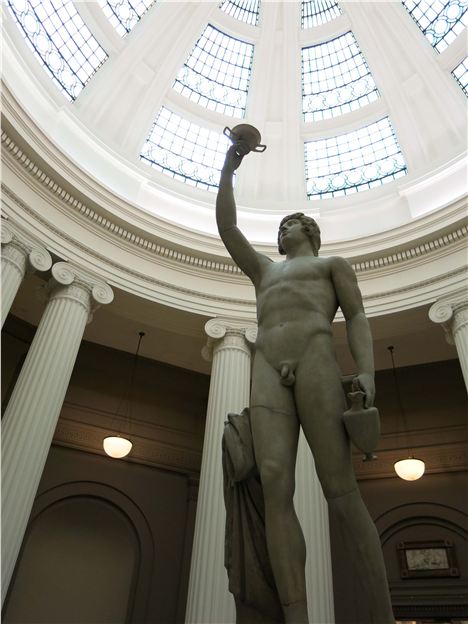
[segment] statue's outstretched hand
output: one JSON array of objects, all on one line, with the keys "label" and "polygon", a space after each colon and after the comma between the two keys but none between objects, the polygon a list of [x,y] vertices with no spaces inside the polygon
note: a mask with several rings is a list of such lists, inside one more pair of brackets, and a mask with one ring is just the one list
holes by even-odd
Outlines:
[{"label": "statue's outstretched hand", "polygon": [[228,150],[226,155],[225,162],[223,168],[224,171],[228,171],[232,173],[239,167],[245,155],[250,151],[249,148],[245,142],[240,141],[233,144]]},{"label": "statue's outstretched hand", "polygon": [[374,376],[369,373],[362,373],[353,378],[353,388],[360,389],[365,393],[364,406],[366,408],[372,407],[374,403],[375,395],[375,385]]}]

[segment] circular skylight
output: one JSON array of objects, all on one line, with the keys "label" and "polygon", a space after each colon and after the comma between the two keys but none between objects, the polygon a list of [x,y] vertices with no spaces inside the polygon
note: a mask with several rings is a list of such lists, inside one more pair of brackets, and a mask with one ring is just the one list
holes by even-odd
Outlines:
[{"label": "circular skylight", "polygon": [[[226,0],[222,2],[182,3],[145,0],[100,0],[94,4],[69,0],[7,0],[7,29],[15,46],[36,59],[28,65],[44,88],[50,91],[64,117],[79,122],[87,139],[80,148],[73,147],[75,161],[79,150],[85,170],[91,161],[85,154],[94,139],[110,148],[109,155],[126,166],[116,177],[107,166],[96,165],[94,149],[92,174],[131,202],[175,222],[178,215],[164,213],[164,201],[152,205],[147,191],[131,195],[130,177],[143,176],[155,188],[212,206],[228,141],[222,130],[242,122],[255,124],[268,148],[265,154],[248,156],[237,174],[236,195],[242,207],[258,214],[290,208],[323,213],[356,205],[356,194],[367,204],[380,203],[384,193],[400,203],[410,187],[455,166],[464,153],[465,97],[467,92],[468,62],[461,34],[467,22],[467,1],[373,3],[335,2],[328,0],[279,3],[256,0]],[[396,222],[405,220],[403,206],[398,207]],[[65,149],[65,132],[56,139]]]}]

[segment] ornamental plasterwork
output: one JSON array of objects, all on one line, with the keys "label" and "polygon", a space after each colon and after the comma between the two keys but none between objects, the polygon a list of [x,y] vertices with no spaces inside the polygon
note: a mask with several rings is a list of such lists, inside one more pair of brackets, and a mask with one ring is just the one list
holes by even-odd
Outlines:
[{"label": "ornamental plasterwork", "polygon": [[[128,230],[120,225],[101,215],[74,197],[46,174],[19,148],[7,134],[2,132],[2,143],[20,164],[25,169],[50,192],[76,212],[99,228],[119,238],[140,250],[144,250],[161,258],[170,260],[178,264],[223,274],[242,275],[238,267],[228,260],[213,260],[162,245]],[[454,244],[465,238],[468,233],[468,225],[458,225],[451,231],[420,243],[411,245],[394,253],[366,259],[352,263],[354,269],[358,274],[373,270],[377,270],[413,260]]]}]

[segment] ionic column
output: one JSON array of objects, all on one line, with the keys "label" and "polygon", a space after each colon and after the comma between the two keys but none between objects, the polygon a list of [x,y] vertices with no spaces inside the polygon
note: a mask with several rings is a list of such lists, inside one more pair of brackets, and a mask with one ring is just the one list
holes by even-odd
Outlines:
[{"label": "ionic column", "polygon": [[85,327],[96,304],[106,304],[112,301],[113,293],[108,285],[83,271],[64,262],[59,262],[52,267],[52,277],[48,286],[48,302],[4,415],[2,431],[2,601],[5,596],[24,535],[30,513],[52,440]]},{"label": "ionic column", "polygon": [[2,219],[1,240],[2,251],[1,262],[2,328],[17,292],[27,271],[45,271],[51,268],[52,259],[48,251],[34,241],[18,231],[12,224]]},{"label": "ionic column", "polygon": [[310,622],[325,624],[334,623],[333,585],[332,574],[330,541],[328,517],[328,506],[316,473],[313,457],[304,435],[301,430],[299,441],[296,468],[296,488],[294,500],[296,510],[305,538],[307,555],[306,562],[306,582],[309,618]]},{"label": "ionic column", "polygon": [[250,344],[255,341],[256,329],[254,325],[222,319],[212,319],[206,323],[205,330],[209,338],[203,354],[206,359],[212,359],[212,367],[200,480],[186,615],[186,623],[191,624],[228,624],[236,622],[234,601],[228,590],[228,579],[224,564],[225,510],[224,506],[221,443],[226,417],[229,412],[238,413],[249,404],[251,364]]},{"label": "ionic column", "polygon": [[455,345],[467,390],[468,390],[468,297],[466,292],[460,294],[449,296],[440,300],[433,304],[429,310],[429,317],[433,322],[441,324],[445,332],[447,343]]}]

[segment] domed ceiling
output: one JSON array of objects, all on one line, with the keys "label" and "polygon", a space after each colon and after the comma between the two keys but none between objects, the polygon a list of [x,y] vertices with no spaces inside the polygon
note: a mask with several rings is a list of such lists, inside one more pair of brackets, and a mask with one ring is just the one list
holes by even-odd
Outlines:
[{"label": "domed ceiling", "polygon": [[405,225],[424,213],[441,208],[464,193],[464,156],[466,148],[466,96],[468,79],[465,26],[468,16],[466,0],[443,2],[370,2],[226,0],[222,2],[176,2],[160,0],[99,0],[95,3],[54,0],[8,0],[4,13],[7,53],[22,58],[6,67],[5,82],[37,124],[72,162],[116,198],[111,212],[119,203],[202,235],[216,235],[213,208],[220,170],[230,142],[223,129],[250,122],[260,130],[267,151],[246,156],[235,181],[241,225],[253,242],[273,243],[278,218],[299,209],[320,219],[325,242],[355,239]]}]

